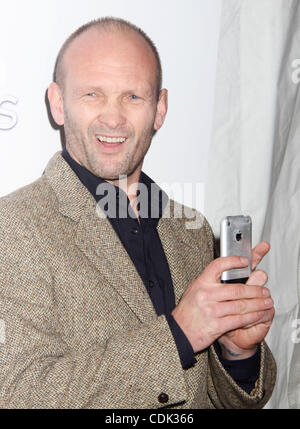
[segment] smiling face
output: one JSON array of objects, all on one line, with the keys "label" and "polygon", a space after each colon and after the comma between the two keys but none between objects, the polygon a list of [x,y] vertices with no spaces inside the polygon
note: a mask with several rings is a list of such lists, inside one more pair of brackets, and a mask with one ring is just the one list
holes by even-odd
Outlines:
[{"label": "smiling face", "polygon": [[142,37],[132,31],[111,30],[107,31],[91,28],[74,40],[66,52],[63,60],[64,74],[64,85],[63,90],[53,82],[47,91],[53,116],[59,125],[64,125],[67,150],[76,161],[97,176],[109,181],[117,181],[122,174],[128,176],[128,182],[138,182],[144,158],[150,146],[154,131],[162,126],[167,110],[167,90],[162,90],[157,101],[157,70],[156,61],[151,49]]}]

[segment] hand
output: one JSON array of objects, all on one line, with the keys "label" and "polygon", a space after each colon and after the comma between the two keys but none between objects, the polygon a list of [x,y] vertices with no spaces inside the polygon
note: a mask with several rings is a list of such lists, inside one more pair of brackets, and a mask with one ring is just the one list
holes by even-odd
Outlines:
[{"label": "hand", "polygon": [[[223,356],[228,359],[243,359],[252,356],[255,352],[259,343],[266,337],[271,325],[275,314],[274,307],[265,310],[263,315],[259,321],[250,326],[234,330],[219,338],[219,343],[221,344]],[[268,252],[270,248],[269,244],[265,242],[261,243],[252,250],[253,270],[254,270],[259,263]],[[246,284],[249,286],[256,285],[265,286],[268,279],[266,273],[260,270],[253,272]]]},{"label": "hand", "polygon": [[[253,346],[260,342],[263,330],[258,326],[270,323],[270,316],[266,316],[268,311],[273,312],[273,300],[267,301],[270,296],[269,290],[261,285],[254,284],[257,278],[252,274],[248,281],[253,286],[247,287],[243,284],[220,284],[222,272],[235,268],[242,268],[248,266],[248,260],[237,256],[219,258],[210,263],[202,273],[187,289],[172,314],[192,345],[194,352],[198,352],[205,349],[222,336],[226,344],[236,347],[236,351],[249,354],[249,347],[253,355]],[[265,242],[253,249],[253,267],[257,265],[269,249],[269,245]],[[243,327],[248,329],[242,332]],[[226,337],[225,333],[231,335]]]}]

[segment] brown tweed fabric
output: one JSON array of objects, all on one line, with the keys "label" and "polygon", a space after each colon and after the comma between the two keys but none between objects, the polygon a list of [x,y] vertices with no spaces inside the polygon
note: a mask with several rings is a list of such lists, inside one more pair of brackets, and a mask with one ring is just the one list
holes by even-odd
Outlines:
[{"label": "brown tweed fabric", "polygon": [[[213,350],[197,354],[197,364],[189,370],[182,369],[176,346],[164,316],[157,317],[145,287],[129,257],[107,219],[100,219],[96,214],[95,201],[58,152],[50,161],[43,176],[32,184],[0,200],[0,318],[6,330],[1,334],[0,353],[0,408],[158,408],[164,406],[177,408],[209,408],[238,407],[258,408],[263,406],[271,394],[275,379],[275,363],[267,346],[263,345],[261,372],[257,387],[251,396],[242,391],[225,372]],[[188,231],[185,226],[186,219],[173,218],[161,218],[158,229],[169,264],[178,302],[184,290],[213,258],[213,237],[207,222],[201,218],[202,228]],[[161,405],[157,398],[163,392],[169,396],[168,404]],[[171,201],[171,212],[182,207]]]}]

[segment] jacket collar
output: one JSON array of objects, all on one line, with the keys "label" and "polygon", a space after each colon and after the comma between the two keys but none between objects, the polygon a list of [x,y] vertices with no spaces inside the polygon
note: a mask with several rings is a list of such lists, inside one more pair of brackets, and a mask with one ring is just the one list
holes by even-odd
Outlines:
[{"label": "jacket collar", "polygon": [[[111,213],[118,217],[120,209],[123,214],[127,213],[134,216],[135,216],[131,209],[129,200],[126,194],[122,189],[107,182],[103,179],[94,175],[94,174],[78,163],[73,159],[65,148],[62,153],[62,157],[68,164],[82,183],[89,191],[104,212],[105,210],[106,204],[110,206],[109,208]],[[169,198],[165,192],[151,179],[142,171],[139,182],[139,190],[143,191],[140,197],[140,217],[156,226],[163,213],[164,209],[168,203]],[[110,198],[107,197],[107,191],[109,191]],[[108,211],[108,206],[106,210],[106,214]]]}]

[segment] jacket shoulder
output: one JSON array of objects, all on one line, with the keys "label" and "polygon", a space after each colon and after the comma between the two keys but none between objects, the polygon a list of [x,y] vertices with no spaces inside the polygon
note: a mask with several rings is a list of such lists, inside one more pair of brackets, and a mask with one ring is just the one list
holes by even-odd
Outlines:
[{"label": "jacket shoulder", "polygon": [[0,199],[0,226],[4,227],[7,221],[10,227],[20,222],[25,223],[34,219],[43,217],[56,206],[56,197],[45,176],[44,175],[32,183],[21,188],[1,198]]},{"label": "jacket shoulder", "polygon": [[164,213],[163,217],[170,217],[187,232],[188,232],[190,236],[199,237],[197,236],[205,234],[209,240],[214,240],[214,235],[211,227],[208,221],[204,215],[199,211],[195,209],[177,202],[178,201],[170,200],[169,205],[166,209]]}]

